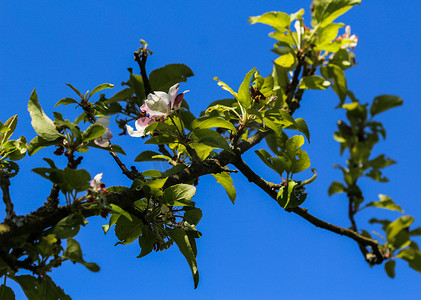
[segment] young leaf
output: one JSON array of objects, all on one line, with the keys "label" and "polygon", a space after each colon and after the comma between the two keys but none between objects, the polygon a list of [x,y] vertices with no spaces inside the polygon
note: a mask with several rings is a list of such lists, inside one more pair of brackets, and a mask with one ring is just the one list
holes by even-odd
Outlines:
[{"label": "young leaf", "polygon": [[143,81],[142,77],[138,75],[130,73],[130,77],[129,81],[131,86],[134,90],[137,98],[137,104],[140,105],[141,105],[146,97],[144,88]]},{"label": "young leaf", "polygon": [[96,263],[90,263],[86,262],[83,258],[81,249],[79,243],[75,240],[71,238],[67,238],[67,245],[66,249],[63,254],[63,258],[70,259],[71,261],[79,263],[83,265],[88,269],[93,272],[97,272],[101,269],[100,268]]},{"label": "young leaf", "polygon": [[3,131],[0,135],[0,145],[2,145],[10,138],[14,131],[17,125],[18,117],[19,116],[15,115],[11,117],[4,123],[3,127]]},{"label": "young leaf", "polygon": [[374,98],[373,102],[370,108],[370,114],[373,116],[395,107],[403,105],[403,101],[400,97],[392,95],[382,95]]},{"label": "young leaf", "polygon": [[191,127],[192,129],[196,129],[217,128],[217,127],[231,130],[234,133],[238,132],[237,131],[232,123],[222,118],[216,117],[206,118],[208,117],[204,117],[202,118],[196,119],[191,123]]},{"label": "young leaf", "polygon": [[390,210],[394,211],[398,211],[402,213],[404,213],[404,212],[400,206],[394,203],[394,201],[388,196],[381,194],[379,195],[380,201],[376,202],[371,202],[366,205],[368,207],[376,207]]},{"label": "young leaf", "polygon": [[272,11],[259,16],[251,17],[247,20],[252,24],[259,23],[265,24],[271,26],[275,28],[280,28],[282,29],[289,28],[290,24],[290,16],[287,14],[283,12]]},{"label": "young leaf", "polygon": [[96,123],[91,125],[83,132],[82,136],[82,140],[83,142],[87,142],[91,140],[93,140],[100,137],[105,133],[106,129],[102,124]]},{"label": "young leaf", "polygon": [[45,114],[40,105],[37,94],[35,88],[31,94],[30,99],[28,103],[28,110],[30,113],[31,119],[31,123],[34,129],[39,136],[43,139],[47,141],[53,141],[64,136],[58,132],[52,120]]},{"label": "young leaf", "polygon": [[314,0],[312,6],[312,24],[313,28],[317,27],[324,27],[328,25],[334,21],[338,17],[345,13],[355,5],[360,4],[361,0]]},{"label": "young leaf", "polygon": [[249,89],[251,79],[256,70],[256,68],[254,68],[248,72],[245,77],[239,88],[236,98],[239,103],[243,108],[247,109],[251,107],[251,103],[252,103],[250,94]]},{"label": "young leaf", "polygon": [[198,288],[197,287],[199,280],[199,273],[197,267],[196,256],[192,246],[189,238],[184,230],[180,228],[176,228],[172,229],[168,229],[167,232],[176,243],[180,251],[186,259],[191,269],[193,277],[194,283],[194,288]]},{"label": "young leaf", "polygon": [[329,196],[330,196],[337,193],[341,193],[345,192],[346,187],[340,182],[336,181],[333,181],[328,190],[328,192]]},{"label": "young leaf", "polygon": [[213,175],[215,177],[216,181],[222,185],[230,199],[233,204],[235,203],[236,193],[235,187],[233,185],[233,181],[231,177],[228,172],[223,172],[215,174],[210,174]]},{"label": "young leaf", "polygon": [[388,242],[392,242],[399,233],[403,230],[407,228],[413,223],[414,219],[413,217],[409,216],[403,216],[387,225],[385,229]]},{"label": "young leaf", "polygon": [[385,263],[384,267],[387,274],[390,278],[394,278],[395,276],[395,269],[396,261],[394,260],[389,260]]},{"label": "young leaf", "polygon": [[95,94],[105,89],[110,89],[114,87],[114,85],[109,83],[104,83],[94,88],[89,94],[88,99]]},{"label": "young leaf", "polygon": [[60,105],[78,104],[80,104],[74,99],[69,97],[65,97],[67,98],[64,98],[60,100],[56,103],[54,107],[56,107]]}]

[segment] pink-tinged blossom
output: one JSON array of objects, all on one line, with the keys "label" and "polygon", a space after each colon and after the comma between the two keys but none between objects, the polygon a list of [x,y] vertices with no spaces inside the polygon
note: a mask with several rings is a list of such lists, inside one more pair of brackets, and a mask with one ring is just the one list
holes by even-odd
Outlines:
[{"label": "pink-tinged blossom", "polygon": [[95,139],[94,142],[97,145],[101,147],[109,147],[110,145],[110,141],[113,136],[111,130],[107,127],[109,127],[110,121],[108,118],[100,117],[102,118],[98,118],[95,123],[101,124],[102,126],[106,128],[106,130],[104,134],[100,137]]},{"label": "pink-tinged blossom", "polygon": [[179,82],[171,87],[167,93],[159,91],[154,92],[149,94],[143,105],[139,108],[143,111],[148,114],[150,118],[157,120],[160,118],[168,116],[172,110],[177,110],[180,108],[184,95],[187,91],[177,95],[179,88]]},{"label": "pink-tinged blossom", "polygon": [[96,175],[93,180],[90,181],[90,185],[93,190],[98,193],[104,194],[108,192],[107,191],[105,188],[105,184],[101,182],[101,181],[103,174],[104,173],[100,173]]},{"label": "pink-tinged blossom", "polygon": [[135,137],[141,137],[145,136],[145,130],[147,126],[155,121],[153,118],[147,117],[141,117],[135,122],[136,132],[131,126],[127,125],[126,126],[127,131],[130,136]]}]

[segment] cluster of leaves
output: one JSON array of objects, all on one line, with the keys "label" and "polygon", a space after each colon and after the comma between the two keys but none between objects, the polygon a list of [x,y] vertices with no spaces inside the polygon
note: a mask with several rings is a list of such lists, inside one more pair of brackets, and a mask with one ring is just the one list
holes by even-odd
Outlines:
[{"label": "cluster of leaves", "polygon": [[[333,181],[329,189],[329,195],[340,193],[346,193],[350,204],[350,213],[353,215],[368,207],[376,207],[404,213],[401,207],[394,202],[390,197],[382,194],[379,195],[379,201],[372,201],[364,205],[364,195],[357,183],[360,178],[366,177],[379,182],[388,182],[387,178],[382,174],[382,169],[397,162],[381,154],[374,158],[370,157],[372,150],[379,140],[386,137],[386,132],[381,122],[373,120],[375,116],[392,108],[402,105],[403,101],[398,97],[390,95],[382,95],[375,98],[368,109],[368,104],[362,104],[353,96],[353,103],[343,104],[342,107],[346,112],[347,121],[338,121],[338,131],[335,132],[334,137],[340,144],[340,152],[347,150],[349,154],[346,167],[336,165],[342,172],[344,182]],[[376,232],[384,242],[381,248],[387,261],[385,265],[385,270],[390,277],[394,277],[395,258],[405,259],[414,270],[421,272],[421,253],[417,244],[411,237],[421,235],[421,228],[409,229],[414,220],[412,216],[402,216],[393,221],[374,218],[370,219],[370,224],[380,224],[385,233],[384,237]],[[367,231],[362,230],[362,235],[373,238]]]}]

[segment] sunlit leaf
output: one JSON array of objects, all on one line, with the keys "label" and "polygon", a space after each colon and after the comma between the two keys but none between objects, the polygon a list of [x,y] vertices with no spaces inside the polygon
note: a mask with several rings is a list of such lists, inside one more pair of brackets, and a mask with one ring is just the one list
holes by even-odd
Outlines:
[{"label": "sunlit leaf", "polygon": [[233,185],[233,181],[229,173],[225,172],[220,172],[222,173],[211,174],[215,177],[216,181],[222,185],[230,199],[233,204],[235,203],[236,193],[236,191]]}]

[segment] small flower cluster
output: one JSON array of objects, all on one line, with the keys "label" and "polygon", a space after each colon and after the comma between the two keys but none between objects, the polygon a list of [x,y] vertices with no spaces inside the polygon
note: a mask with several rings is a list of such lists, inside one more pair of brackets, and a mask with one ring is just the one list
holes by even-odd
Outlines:
[{"label": "small flower cluster", "polygon": [[147,126],[154,122],[165,121],[165,118],[169,115],[174,111],[179,109],[181,105],[184,95],[188,91],[178,94],[179,87],[179,83],[178,83],[169,88],[168,93],[157,91],[148,95],[144,103],[140,108],[141,110],[146,116],[138,119],[135,123],[136,130],[132,129],[134,128],[126,124],[127,131],[130,136],[135,137],[140,137],[145,136],[145,130]]},{"label": "small flower cluster", "polygon": [[348,24],[345,28],[345,33],[337,38],[335,40],[339,41],[345,39],[343,40],[348,40],[349,42],[342,45],[341,48],[344,49],[349,48],[354,49],[354,47],[356,47],[358,43],[358,38],[355,34],[351,35],[351,28]]}]

